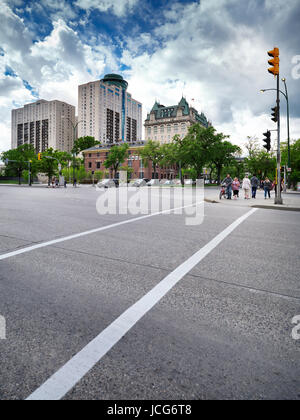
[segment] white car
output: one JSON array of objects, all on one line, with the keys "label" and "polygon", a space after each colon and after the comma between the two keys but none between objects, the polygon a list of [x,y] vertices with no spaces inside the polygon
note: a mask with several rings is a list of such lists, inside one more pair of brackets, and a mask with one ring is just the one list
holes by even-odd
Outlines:
[{"label": "white car", "polygon": [[147,185],[145,180],[143,179],[135,179],[137,180],[133,180],[131,181],[129,186],[132,187],[142,187]]},{"label": "white car", "polygon": [[152,186],[159,185],[159,180],[157,179],[151,179],[147,184],[147,186]]},{"label": "white car", "polygon": [[100,188],[112,188],[116,187],[116,184],[114,180],[112,179],[105,179],[97,183],[97,187]]},{"label": "white car", "polygon": [[167,186],[174,186],[175,184],[173,180],[166,180],[164,184],[162,185]]}]

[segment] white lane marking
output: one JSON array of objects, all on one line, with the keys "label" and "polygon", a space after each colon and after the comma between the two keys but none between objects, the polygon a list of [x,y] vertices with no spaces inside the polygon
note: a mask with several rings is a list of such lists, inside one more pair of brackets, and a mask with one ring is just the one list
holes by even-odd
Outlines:
[{"label": "white lane marking", "polygon": [[121,315],[67,363],[61,368],[40,387],[27,398],[27,400],[58,400],[62,398],[85,376],[118,341],[150,310],[189,272],[227,237],[242,223],[258,209],[253,209],[238,219],[187,260],[178,267],[166,277],[143,297]]},{"label": "white lane marking", "polygon": [[197,202],[189,205],[183,206],[177,208],[169,209],[147,215],[125,220],[126,221],[118,222],[113,224],[98,228],[61,238],[45,242],[24,248],[4,254],[0,255],[0,261],[9,258],[25,253],[56,244],[88,235],[107,230],[116,227],[123,225],[152,217],[159,215],[171,213],[178,210],[187,208],[203,204],[203,201]]}]

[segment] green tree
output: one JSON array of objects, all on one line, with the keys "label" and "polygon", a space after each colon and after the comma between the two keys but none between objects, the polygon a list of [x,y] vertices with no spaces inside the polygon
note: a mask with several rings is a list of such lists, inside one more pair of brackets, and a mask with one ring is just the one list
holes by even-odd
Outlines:
[{"label": "green tree", "polygon": [[87,173],[85,169],[84,165],[81,165],[80,167],[75,170],[75,178],[80,182],[81,182],[85,179],[87,178]]},{"label": "green tree", "polygon": [[183,164],[186,169],[192,169],[193,179],[200,178],[202,174],[204,165],[209,162],[210,162],[212,153],[214,149],[215,145],[218,141],[218,137],[214,134],[216,130],[212,127],[205,128],[198,123],[189,127],[188,134],[180,141],[179,148],[179,153],[181,160]]},{"label": "green tree", "polygon": [[228,141],[224,141],[225,138],[229,138],[221,133],[216,135],[216,142],[213,142],[211,149],[210,160],[209,164],[210,162],[215,166],[218,184],[221,180],[222,167],[228,166],[234,162],[236,154],[241,153],[241,149],[237,146]]},{"label": "green tree", "polygon": [[76,140],[75,139],[74,145],[72,149],[72,153],[76,155],[80,153],[82,151],[88,149],[92,147],[100,144],[100,142],[95,140],[95,138],[91,136],[84,136],[86,137],[81,137]]},{"label": "green tree", "polygon": [[276,157],[271,154],[267,153],[267,151],[259,149],[253,153],[246,158],[245,161],[246,168],[247,168],[251,175],[256,174],[259,178],[263,179],[266,177],[273,179],[275,175],[276,165]]},{"label": "green tree", "polygon": [[129,146],[126,142],[125,144],[112,146],[108,155],[104,163],[105,168],[110,169],[112,169],[114,173],[114,176],[117,177],[117,173],[119,168],[124,162],[128,155],[128,150]]},{"label": "green tree", "polygon": [[[299,139],[295,141],[291,141],[290,149],[291,159],[291,167],[292,171],[290,175],[290,183],[294,186],[292,187],[296,188],[298,182],[300,182],[300,139]],[[287,145],[285,142],[282,146],[282,161],[285,165],[288,161],[288,150]]]},{"label": "green tree", "polygon": [[[97,171],[95,171],[95,178],[98,182],[103,179],[104,173],[103,171],[99,170]],[[90,172],[89,173],[90,175]]]},{"label": "green tree", "polygon": [[31,161],[31,173],[32,177],[37,174],[39,168],[38,161],[36,156],[35,151],[33,146],[28,144],[24,144],[15,149],[10,150],[2,153],[1,158],[4,162],[6,158],[7,159],[13,161],[8,163],[5,169],[5,174],[8,176],[15,176],[19,178],[19,184],[21,184],[21,179],[23,171],[28,171],[29,167],[28,166],[28,162]]},{"label": "green tree", "polygon": [[61,157],[61,152],[53,150],[53,148],[48,149],[42,153],[42,158],[40,162],[40,172],[44,173],[48,178],[48,186],[50,186],[51,180],[52,177],[58,175],[58,169],[59,157]]},{"label": "green tree", "polygon": [[140,155],[142,159],[145,166],[146,167],[148,167],[150,162],[152,163],[152,166],[154,174],[154,179],[158,178],[157,177],[157,168],[163,157],[163,149],[159,142],[155,141],[149,140],[142,150],[140,151]]}]

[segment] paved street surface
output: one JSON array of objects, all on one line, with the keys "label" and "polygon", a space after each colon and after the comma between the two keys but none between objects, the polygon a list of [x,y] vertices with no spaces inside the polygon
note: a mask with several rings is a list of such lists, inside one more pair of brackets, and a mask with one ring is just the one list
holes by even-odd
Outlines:
[{"label": "paved street surface", "polygon": [[[205,203],[205,217],[202,225],[186,226],[185,214],[161,214],[139,220],[140,215],[99,215],[96,210],[96,201],[100,193],[92,187],[57,189],[0,186],[0,313],[6,320],[6,340],[0,340],[0,399],[27,399],[40,389],[45,399],[51,387],[48,380],[64,366],[63,382],[72,383],[72,374],[79,377],[66,393],[61,390],[61,399],[294,399],[300,400],[300,340],[292,339],[292,319],[300,313],[300,213],[295,211],[281,211],[270,209],[251,210],[247,200]],[[90,342],[107,328],[120,336],[88,373],[80,376],[78,364],[78,353],[83,350],[84,363],[90,363],[85,351]],[[163,290],[165,280],[176,276],[180,278],[157,302],[140,316],[133,305],[146,296],[139,311],[158,294],[147,295],[157,284]],[[123,334],[129,321],[123,313],[133,307],[138,321]],[[59,239],[111,225],[112,227],[64,241]],[[94,356],[107,345],[107,341],[93,344]],[[185,262],[198,251],[197,257],[185,272]],[[288,196],[296,207],[300,201],[299,195]],[[209,199],[218,195],[218,190],[211,190],[206,194]],[[121,320],[114,331],[111,326],[119,316]],[[42,245],[26,253],[22,250],[37,245]],[[113,225],[130,219],[137,219],[130,223]]]}]

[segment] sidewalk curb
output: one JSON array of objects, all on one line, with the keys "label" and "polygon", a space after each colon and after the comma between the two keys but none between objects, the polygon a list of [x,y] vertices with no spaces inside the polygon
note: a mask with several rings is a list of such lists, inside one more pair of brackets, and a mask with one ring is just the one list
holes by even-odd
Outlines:
[{"label": "sidewalk curb", "polygon": [[274,210],[295,211],[299,212],[300,211],[300,207],[285,207],[281,205],[273,206],[272,204],[271,206],[265,205],[253,205],[252,208],[265,209]]}]

